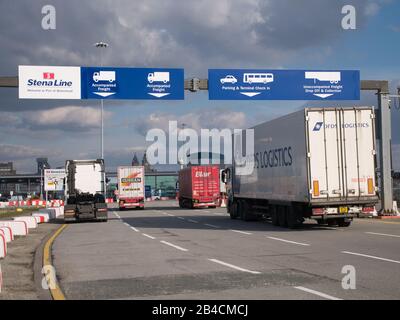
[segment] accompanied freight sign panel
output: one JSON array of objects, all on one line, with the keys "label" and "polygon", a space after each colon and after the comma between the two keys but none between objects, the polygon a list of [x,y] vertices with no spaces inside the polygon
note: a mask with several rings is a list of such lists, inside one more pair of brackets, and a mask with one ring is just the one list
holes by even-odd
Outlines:
[{"label": "accompanied freight sign panel", "polygon": [[66,173],[65,169],[45,169],[44,172],[44,187],[45,191],[60,191],[64,190],[64,179],[66,175]]},{"label": "accompanied freight sign panel", "polygon": [[360,72],[352,70],[338,71],[312,70],[254,70],[232,69],[210,69],[208,74],[209,99],[212,100],[360,100]]},{"label": "accompanied freight sign panel", "polygon": [[102,67],[88,67],[82,69],[82,99],[136,99],[145,100],[149,99],[176,100],[184,99],[184,69],[178,69],[142,68],[124,68]]},{"label": "accompanied freight sign panel", "polygon": [[19,99],[135,99],[146,100],[150,99],[161,100],[184,100],[184,69],[148,68],[124,68],[102,67],[68,67],[46,66],[19,66]]},{"label": "accompanied freight sign panel", "polygon": [[81,99],[81,67],[49,66],[19,66],[18,70],[19,84],[19,99]]}]

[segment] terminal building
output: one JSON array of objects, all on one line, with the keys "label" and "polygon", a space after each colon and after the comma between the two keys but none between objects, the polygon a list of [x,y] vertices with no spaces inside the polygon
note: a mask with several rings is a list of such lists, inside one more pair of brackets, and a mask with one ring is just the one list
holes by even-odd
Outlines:
[{"label": "terminal building", "polygon": [[[6,198],[17,197],[21,199],[26,199],[28,196],[38,198],[42,196],[43,175],[44,169],[48,169],[51,168],[47,158],[36,158],[37,166],[37,172],[29,174],[17,174],[12,162],[4,163],[0,163],[0,198]],[[176,189],[178,177],[178,171],[156,171],[146,164],[145,177],[145,185],[149,187],[152,194],[161,197],[167,197],[174,198],[176,194]],[[117,187],[117,175],[116,171],[106,172],[107,190],[107,197],[111,198],[115,198],[114,193]],[[49,192],[49,199],[62,196],[62,195]]]}]

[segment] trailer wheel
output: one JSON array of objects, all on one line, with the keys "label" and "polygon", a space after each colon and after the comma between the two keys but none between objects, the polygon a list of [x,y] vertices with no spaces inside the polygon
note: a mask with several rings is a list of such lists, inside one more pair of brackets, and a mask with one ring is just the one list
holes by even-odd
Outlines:
[{"label": "trailer wheel", "polygon": [[288,228],[293,229],[297,227],[301,224],[301,221],[299,217],[297,212],[293,206],[288,206],[286,212],[286,216],[287,224]]},{"label": "trailer wheel", "polygon": [[231,205],[230,212],[230,218],[233,219],[237,219],[237,202],[233,202]]},{"label": "trailer wheel", "polygon": [[327,222],[328,226],[330,226],[330,227],[338,225],[338,223],[336,219],[328,219]]},{"label": "trailer wheel", "polygon": [[349,227],[351,225],[351,221],[345,221],[344,217],[343,219],[339,219],[338,222],[338,226],[341,227]]},{"label": "trailer wheel", "polygon": [[281,227],[287,227],[286,208],[283,206],[278,206],[277,211],[278,219],[280,228]]},{"label": "trailer wheel", "polygon": [[271,222],[273,226],[279,226],[279,222],[277,213],[277,209],[276,206],[272,206],[270,210],[271,210]]},{"label": "trailer wheel", "polygon": [[250,212],[249,204],[244,200],[243,199],[240,203],[240,211],[242,220],[246,221],[250,221],[254,220],[254,217]]}]

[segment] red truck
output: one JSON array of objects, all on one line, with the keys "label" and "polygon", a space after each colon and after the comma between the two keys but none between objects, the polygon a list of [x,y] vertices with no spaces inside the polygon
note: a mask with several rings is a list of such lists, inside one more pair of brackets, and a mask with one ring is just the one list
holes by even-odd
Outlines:
[{"label": "red truck", "polygon": [[179,207],[184,208],[217,207],[220,202],[220,190],[219,167],[218,165],[205,165],[203,166],[191,166],[181,169],[179,173]]}]

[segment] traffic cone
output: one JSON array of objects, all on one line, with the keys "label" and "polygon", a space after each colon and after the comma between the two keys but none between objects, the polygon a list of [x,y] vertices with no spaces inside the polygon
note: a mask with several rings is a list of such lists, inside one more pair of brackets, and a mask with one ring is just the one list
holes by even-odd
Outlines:
[{"label": "traffic cone", "polygon": [[223,199],[222,197],[221,206],[219,207],[226,208],[226,201],[225,196]]}]

